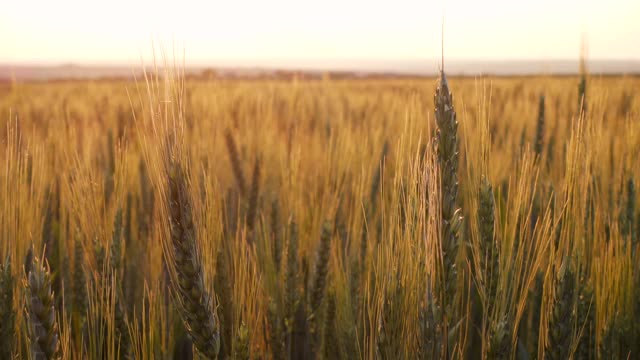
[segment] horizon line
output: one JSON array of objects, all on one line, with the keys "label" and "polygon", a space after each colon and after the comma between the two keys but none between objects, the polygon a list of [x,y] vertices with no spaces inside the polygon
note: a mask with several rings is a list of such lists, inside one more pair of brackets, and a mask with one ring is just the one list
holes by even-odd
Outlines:
[{"label": "horizon line", "polygon": [[[183,68],[188,75],[207,76],[206,72],[212,70],[218,74],[214,76],[255,78],[274,75],[278,73],[297,73],[313,75],[323,73],[331,73],[358,76],[406,76],[427,77],[438,73],[439,58],[425,58],[423,59],[374,59],[310,60],[306,61],[273,59],[269,61],[252,60],[238,61],[185,62],[121,63],[48,63],[0,63],[0,79],[34,80],[83,79],[118,78],[130,78],[150,67],[163,70],[165,66]],[[470,60],[458,59],[448,59],[447,64],[447,73],[453,76],[563,76],[580,74],[580,61],[576,59],[546,59],[542,60],[530,59],[497,59],[493,60],[483,59]],[[587,63],[588,73],[595,75],[640,75],[640,60],[610,59],[592,59]]]}]

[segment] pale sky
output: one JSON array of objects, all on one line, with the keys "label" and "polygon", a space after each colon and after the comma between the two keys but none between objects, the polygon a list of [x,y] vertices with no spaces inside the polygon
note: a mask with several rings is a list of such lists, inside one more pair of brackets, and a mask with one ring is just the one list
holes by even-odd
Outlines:
[{"label": "pale sky", "polygon": [[198,64],[213,60],[251,60],[284,59],[294,61],[304,59],[419,59],[440,57],[441,22],[444,15],[445,57],[452,59],[576,59],[579,54],[582,33],[587,35],[589,46],[589,59],[640,59],[640,0],[536,0],[532,1],[502,0],[394,1],[326,0],[316,1],[274,0],[252,1],[245,0],[173,1],[150,0],[140,1],[113,0],[107,1],[79,0],[5,0],[0,5],[0,63],[111,63],[130,63],[150,58],[152,44],[170,51],[175,47],[182,57],[183,50],[188,63]]}]

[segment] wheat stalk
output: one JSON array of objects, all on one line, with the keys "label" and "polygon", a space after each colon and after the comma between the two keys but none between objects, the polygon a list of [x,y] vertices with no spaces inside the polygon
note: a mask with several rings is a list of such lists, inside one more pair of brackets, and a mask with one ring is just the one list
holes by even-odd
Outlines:
[{"label": "wheat stalk", "polygon": [[636,214],[635,216],[636,208],[636,194],[635,183],[633,177],[629,177],[626,184],[627,198],[626,206],[622,215],[622,234],[629,237],[631,240],[632,250],[635,251],[636,249],[637,237],[635,226]]}]

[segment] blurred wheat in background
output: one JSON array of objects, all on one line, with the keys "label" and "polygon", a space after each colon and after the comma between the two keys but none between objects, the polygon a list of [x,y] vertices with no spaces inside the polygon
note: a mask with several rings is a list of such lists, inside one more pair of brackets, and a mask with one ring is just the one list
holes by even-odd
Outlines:
[{"label": "blurred wheat in background", "polygon": [[51,83],[9,83],[0,87],[0,111],[7,125],[2,128],[0,191],[0,359],[478,359],[615,359],[640,357],[640,273],[638,247],[640,220],[636,183],[640,177],[640,101],[636,100],[640,79],[632,77],[567,76],[448,78],[443,71],[437,78],[208,80],[187,78],[179,71],[163,70],[136,81],[63,81]]}]

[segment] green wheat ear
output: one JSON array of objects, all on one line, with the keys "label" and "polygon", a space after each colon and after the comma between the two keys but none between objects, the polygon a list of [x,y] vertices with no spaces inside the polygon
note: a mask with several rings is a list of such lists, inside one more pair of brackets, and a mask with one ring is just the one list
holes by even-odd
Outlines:
[{"label": "green wheat ear", "polygon": [[334,289],[328,293],[326,312],[324,326],[324,359],[335,359],[337,360],[342,359],[342,354],[341,350],[337,324],[336,313],[337,312],[336,295]]},{"label": "green wheat ear", "polygon": [[330,222],[325,222],[323,225],[320,241],[320,245],[317,252],[317,259],[315,267],[315,274],[311,296],[311,309],[314,313],[319,310],[324,297],[328,267],[330,252],[332,230]]},{"label": "green wheat ear", "polygon": [[0,359],[11,359],[12,352],[15,338],[15,314],[13,308],[14,279],[11,270],[10,258],[8,256],[4,263],[0,263]]},{"label": "green wheat ear", "polygon": [[293,330],[294,320],[295,315],[300,302],[300,298],[298,286],[298,228],[295,220],[291,220],[289,227],[289,236],[286,255],[287,255],[286,269],[284,289],[285,299],[285,326],[289,338]]},{"label": "green wheat ear", "polygon": [[458,252],[460,231],[462,224],[461,210],[458,206],[458,178],[457,174],[458,168],[458,125],[451,92],[445,75],[442,70],[435,96],[435,115],[437,127],[437,155],[440,173],[442,235],[442,240],[444,283],[440,284],[446,307],[446,312],[451,313],[457,282],[457,271],[456,261]]},{"label": "green wheat ear", "polygon": [[589,359],[595,344],[594,330],[595,324],[595,312],[596,308],[595,303],[595,299],[591,285],[590,285],[586,276],[583,271],[580,278],[577,308],[577,326],[582,330],[580,336],[575,356],[579,359]]},{"label": "green wheat ear", "polygon": [[319,327],[319,320],[321,308],[325,295],[325,291],[327,280],[331,242],[331,238],[333,233],[330,222],[326,221],[323,225],[321,234],[320,243],[317,253],[313,283],[311,290],[310,305],[310,317],[309,326],[311,334],[310,338],[311,344],[311,350],[315,355],[319,349],[317,347],[319,343],[317,339],[321,335]]},{"label": "green wheat ear", "polygon": [[33,260],[34,256],[33,252],[33,248],[31,245],[28,250],[24,260],[24,272],[27,277],[29,273],[30,273],[33,267]]},{"label": "green wheat ear", "polygon": [[282,253],[282,240],[280,220],[280,206],[278,200],[274,199],[272,202],[271,211],[271,229],[273,245],[272,251],[273,251],[274,262],[276,273],[280,273]]},{"label": "green wheat ear", "polygon": [[252,182],[248,202],[248,206],[246,222],[247,228],[249,232],[251,241],[255,240],[254,239],[254,229],[256,225],[257,218],[258,212],[258,203],[260,192],[260,185],[261,163],[258,157],[255,162],[252,177]]},{"label": "green wheat ear", "polygon": [[489,337],[487,355],[487,359],[509,359],[511,352],[511,335],[512,331],[510,322],[506,316],[502,319],[491,323],[489,331]]},{"label": "green wheat ear", "polygon": [[234,354],[233,358],[237,360],[249,360],[251,355],[250,352],[249,335],[249,331],[246,325],[243,322],[238,329],[237,332],[234,343]]},{"label": "green wheat ear", "polygon": [[220,320],[221,333],[220,356],[225,357],[231,356],[232,338],[232,327],[234,315],[232,298],[233,292],[231,281],[230,266],[227,254],[224,250],[220,250],[217,255],[216,266],[216,271],[214,279],[214,285],[218,298],[218,312]]},{"label": "green wheat ear", "polygon": [[27,293],[26,310],[29,322],[28,325],[28,332],[32,358],[37,359],[46,359],[48,360],[60,358],[60,344],[58,324],[56,318],[54,294],[52,290],[52,278],[47,264],[42,262],[35,256],[33,260],[33,265],[26,282]]},{"label": "green wheat ear", "polygon": [[570,354],[571,347],[566,345],[571,343],[573,332],[573,324],[572,317],[574,309],[575,277],[570,266],[570,260],[566,258],[557,275],[555,283],[555,294],[554,301],[550,316],[548,328],[549,330],[547,347],[545,351],[545,358],[550,359],[568,359]]},{"label": "green wheat ear", "polygon": [[118,208],[115,215],[114,220],[112,236],[112,240],[109,251],[110,251],[110,259],[109,259],[111,268],[114,272],[117,277],[118,281],[122,280],[122,273],[123,266],[122,262],[123,258],[122,246],[123,238],[123,213],[121,208]]},{"label": "green wheat ear", "polygon": [[112,241],[109,250],[109,261],[110,269],[115,276],[118,282],[116,285],[115,294],[114,314],[116,338],[117,338],[120,357],[125,359],[130,357],[130,338],[128,328],[128,323],[125,303],[123,289],[121,285],[124,278],[123,263],[123,235],[124,231],[123,220],[123,212],[121,208],[118,208],[115,215],[112,236]]},{"label": "green wheat ear", "polygon": [[441,339],[442,325],[439,321],[439,311],[437,303],[434,301],[431,287],[431,283],[428,278],[424,302],[420,307],[419,317],[420,325],[420,336],[418,352],[419,358],[424,360],[431,359],[439,359],[441,354],[442,344]]},{"label": "green wheat ear", "polygon": [[81,329],[85,319],[87,310],[88,302],[85,271],[86,269],[84,263],[84,251],[81,242],[76,239],[74,243],[74,261],[73,268],[72,301],[73,315],[74,315],[76,326],[76,331]]},{"label": "green wheat ear", "polygon": [[197,247],[197,234],[192,216],[192,206],[186,176],[180,164],[172,163],[169,170],[168,179],[167,205],[169,212],[170,237],[171,243],[167,248],[166,258],[170,261],[172,291],[186,328],[196,348],[201,354],[210,359],[216,359],[220,348],[220,329],[218,320],[215,314],[212,298],[205,287],[203,270]]},{"label": "green wheat ear", "polygon": [[282,324],[281,317],[279,316],[277,304],[272,300],[270,300],[267,311],[267,321],[269,328],[269,343],[271,350],[272,356],[274,360],[280,360],[285,359],[284,346],[284,340],[282,328]]},{"label": "green wheat ear", "polygon": [[237,148],[237,146],[232,133],[230,129],[225,130],[225,141],[227,149],[238,188],[239,192],[243,197],[246,192],[246,183],[245,178]]},{"label": "green wheat ear", "polygon": [[498,278],[499,276],[499,251],[494,236],[494,222],[495,206],[493,188],[486,178],[483,177],[481,184],[478,217],[480,233],[480,263],[482,275],[484,291],[486,299],[485,304],[485,313],[491,314],[491,307],[494,303],[496,299]]}]

